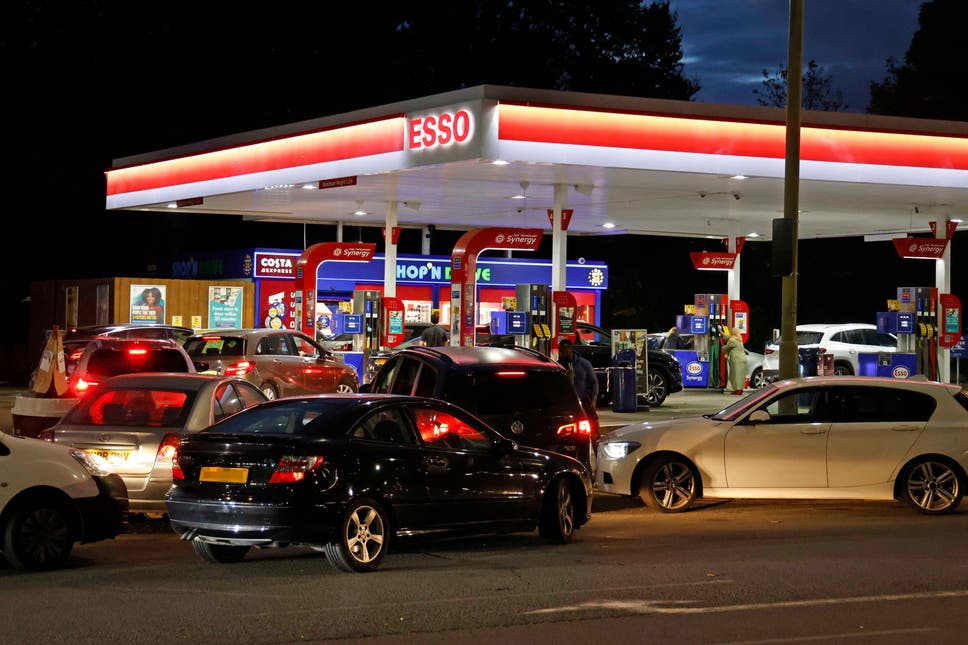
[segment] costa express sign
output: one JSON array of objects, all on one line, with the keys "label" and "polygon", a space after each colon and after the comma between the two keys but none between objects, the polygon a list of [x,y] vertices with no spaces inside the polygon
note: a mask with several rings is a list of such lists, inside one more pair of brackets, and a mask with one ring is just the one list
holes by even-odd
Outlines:
[{"label": "costa express sign", "polygon": [[408,141],[410,150],[427,149],[433,149],[455,144],[460,144],[472,139],[474,125],[472,116],[470,112],[462,109],[455,112],[448,112],[416,118],[410,118],[408,126]]},{"label": "costa express sign", "polygon": [[269,253],[259,252],[255,252],[255,277],[295,277],[295,265],[300,255],[297,254]]}]

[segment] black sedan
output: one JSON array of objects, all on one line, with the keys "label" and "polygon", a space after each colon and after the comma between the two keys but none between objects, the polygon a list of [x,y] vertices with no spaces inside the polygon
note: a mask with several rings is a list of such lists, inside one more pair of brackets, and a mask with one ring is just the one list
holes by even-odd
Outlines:
[{"label": "black sedan", "polygon": [[591,519],[592,487],[588,468],[576,460],[560,454],[518,446],[463,409],[440,400],[396,395],[326,395],[283,398],[248,409],[181,441],[173,465],[173,485],[165,498],[173,531],[190,542],[198,555],[209,562],[239,562],[252,547],[310,546],[321,550],[338,570],[364,572],[377,568],[395,537],[522,532],[536,529],[549,542],[568,543],[576,529]]}]

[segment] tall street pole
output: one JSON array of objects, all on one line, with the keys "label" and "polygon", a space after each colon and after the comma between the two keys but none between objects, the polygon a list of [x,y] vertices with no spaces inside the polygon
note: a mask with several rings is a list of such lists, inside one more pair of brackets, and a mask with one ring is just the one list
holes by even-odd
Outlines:
[{"label": "tall street pole", "polygon": [[792,230],[791,264],[792,272],[782,278],[781,324],[779,374],[782,379],[797,377],[798,356],[796,335],[797,313],[799,193],[800,131],[802,92],[802,43],[804,7],[803,0],[790,0],[787,76],[786,137],[784,197],[784,219],[788,220]]}]

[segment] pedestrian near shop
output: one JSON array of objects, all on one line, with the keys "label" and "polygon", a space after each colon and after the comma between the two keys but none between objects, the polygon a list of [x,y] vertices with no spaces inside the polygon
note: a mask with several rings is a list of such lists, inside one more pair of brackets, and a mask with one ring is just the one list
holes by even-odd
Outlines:
[{"label": "pedestrian near shop", "polygon": [[740,395],[744,393],[747,368],[747,357],[741,334],[738,328],[733,328],[732,332],[728,337],[723,347],[723,352],[727,358],[727,365],[728,387],[734,395]]},{"label": "pedestrian near shop", "polygon": [[432,347],[437,347],[446,345],[448,340],[448,333],[443,327],[439,325],[439,315],[436,313],[431,313],[431,326],[427,327],[421,334],[421,345]]}]

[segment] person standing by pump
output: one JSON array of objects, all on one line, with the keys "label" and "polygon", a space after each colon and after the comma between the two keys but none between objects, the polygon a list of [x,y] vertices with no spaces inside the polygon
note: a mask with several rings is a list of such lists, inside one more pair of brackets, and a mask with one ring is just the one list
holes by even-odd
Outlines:
[{"label": "person standing by pump", "polygon": [[727,358],[727,379],[728,389],[735,395],[740,395],[744,393],[747,368],[747,357],[740,330],[734,327],[723,347],[723,353]]},{"label": "person standing by pump", "polygon": [[599,386],[592,364],[582,356],[575,354],[572,341],[566,338],[558,341],[558,361],[567,371],[583,407],[587,413],[592,426],[591,431],[591,446],[593,454],[598,442],[598,416],[596,408]]},{"label": "person standing by pump", "polygon": [[433,347],[445,346],[449,339],[448,331],[439,325],[439,314],[435,312],[431,314],[431,326],[427,327],[421,334],[421,345]]}]

